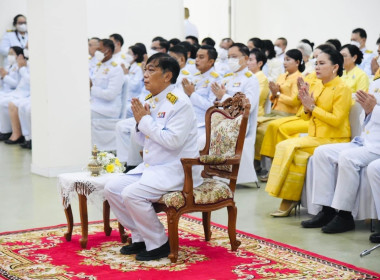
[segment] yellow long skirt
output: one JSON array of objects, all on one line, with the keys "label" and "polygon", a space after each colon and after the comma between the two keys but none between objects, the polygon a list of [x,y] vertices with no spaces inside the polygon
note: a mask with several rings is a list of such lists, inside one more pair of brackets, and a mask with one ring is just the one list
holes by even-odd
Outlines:
[{"label": "yellow long skirt", "polygon": [[276,145],[281,142],[288,139],[298,137],[300,133],[307,133],[308,131],[309,121],[306,121],[296,116],[289,116],[291,117],[286,117],[274,120],[270,122],[265,133],[261,147],[261,151],[260,152],[261,156],[265,156],[273,158],[275,153]]},{"label": "yellow long skirt", "polygon": [[255,144],[255,160],[260,160],[261,158],[260,152],[264,137],[266,133],[268,125],[273,121],[279,119],[286,117],[287,117],[292,114],[273,110],[271,114],[268,114],[264,116],[258,117],[257,122],[257,128]]},{"label": "yellow long skirt", "polygon": [[328,144],[345,142],[349,142],[351,138],[322,138],[307,136],[306,137],[292,138],[279,143],[276,148],[276,150],[265,191],[267,192],[272,196],[288,200],[299,201],[301,197],[306,171],[308,159],[314,152],[315,148],[321,145]]}]

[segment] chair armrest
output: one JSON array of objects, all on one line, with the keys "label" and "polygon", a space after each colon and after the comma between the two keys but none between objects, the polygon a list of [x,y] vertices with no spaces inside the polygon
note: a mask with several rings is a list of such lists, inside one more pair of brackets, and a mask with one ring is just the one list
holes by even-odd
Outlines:
[{"label": "chair armrest", "polygon": [[197,158],[181,158],[181,161],[183,166],[188,165],[188,166],[201,165],[231,165],[238,164],[240,161],[241,157],[240,155],[236,155],[233,157],[227,158],[223,156],[211,155],[204,155]]}]

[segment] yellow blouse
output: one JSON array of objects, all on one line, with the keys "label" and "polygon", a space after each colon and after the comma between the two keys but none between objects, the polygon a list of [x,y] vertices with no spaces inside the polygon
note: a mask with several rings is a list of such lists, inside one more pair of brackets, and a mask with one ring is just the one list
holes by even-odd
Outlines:
[{"label": "yellow blouse", "polygon": [[309,113],[302,112],[301,117],[305,120],[310,120],[309,122],[308,135],[313,137],[330,138],[346,138],[351,136],[349,117],[350,107],[351,109],[352,95],[351,90],[343,81],[340,77],[337,77],[324,85],[320,83],[317,84],[314,89],[314,98],[317,104],[311,114]]},{"label": "yellow blouse", "polygon": [[293,114],[296,114],[301,104],[300,100],[298,98],[298,94],[297,81],[298,77],[302,76],[301,72],[297,71],[292,74],[285,73],[280,75],[276,83],[280,85],[280,96],[276,98],[270,97],[273,104],[272,110],[275,110]]},{"label": "yellow blouse", "polygon": [[265,114],[264,109],[265,103],[267,99],[269,92],[269,83],[267,78],[263,72],[261,71],[259,71],[256,73],[255,74],[259,82],[260,91],[259,104],[258,116],[262,116]]},{"label": "yellow blouse", "polygon": [[341,78],[351,89],[351,93],[355,93],[359,90],[363,90],[368,93],[369,85],[369,79],[366,73],[361,69],[357,66],[356,65],[353,69],[348,72],[347,73],[344,69],[343,74]]}]

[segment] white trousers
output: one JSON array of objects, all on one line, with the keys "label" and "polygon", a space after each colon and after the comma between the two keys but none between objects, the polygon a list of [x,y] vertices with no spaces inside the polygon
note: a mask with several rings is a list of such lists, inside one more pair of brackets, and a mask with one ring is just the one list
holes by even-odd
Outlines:
[{"label": "white trousers", "polygon": [[371,187],[377,213],[377,216],[380,217],[380,159],[378,159],[373,161],[368,165],[367,172],[368,180]]},{"label": "white trousers", "polygon": [[31,128],[31,101],[30,99],[26,99],[24,100],[18,104],[18,112],[22,133],[22,135],[26,138],[24,139],[28,141],[31,140],[32,135]]},{"label": "white trousers", "polygon": [[142,162],[142,158],[140,154],[142,147],[133,139],[132,134],[133,130],[135,129],[136,123],[135,119],[133,117],[118,122],[116,125],[116,146],[117,156],[121,162],[127,162],[128,165],[132,166],[136,166]]},{"label": "white trousers", "polygon": [[[352,211],[354,207],[360,184],[360,170],[371,162],[379,158],[380,156],[371,152],[365,147],[355,143],[346,143],[322,145],[315,150],[313,157],[313,181],[312,185],[313,191],[313,195],[312,202],[317,205],[328,206],[339,210]],[[335,176],[336,169],[338,175],[337,180]]]},{"label": "white trousers", "polygon": [[10,119],[8,107],[9,107],[9,102],[11,102],[14,98],[13,96],[9,95],[1,97],[0,100],[0,132],[3,133],[10,133],[12,132],[12,128]]},{"label": "white trousers", "polygon": [[168,192],[160,190],[140,184],[139,181],[141,174],[132,175],[126,174],[126,175],[115,178],[106,184],[104,194],[110,205],[112,211],[115,215],[117,219],[123,226],[131,231],[133,242],[145,242],[147,251],[160,247],[169,240],[166,235],[164,227],[159,220],[155,211],[151,203],[158,201],[163,194]]}]

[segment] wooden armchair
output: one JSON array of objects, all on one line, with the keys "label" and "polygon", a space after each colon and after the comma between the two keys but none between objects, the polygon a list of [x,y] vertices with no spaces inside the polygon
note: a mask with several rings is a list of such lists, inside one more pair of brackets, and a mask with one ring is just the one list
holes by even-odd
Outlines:
[{"label": "wooden armchair", "polygon": [[[169,257],[172,263],[176,263],[178,256],[179,243],[178,232],[178,224],[180,216],[185,213],[194,212],[202,212],[203,218],[203,224],[205,235],[205,240],[209,241],[211,237],[210,224],[211,212],[220,208],[227,207],[228,211],[228,232],[232,251],[236,251],[241,242],[236,239],[236,226],[237,210],[234,200],[234,194],[243,146],[245,138],[250,108],[249,100],[241,93],[236,93],[233,98],[228,99],[222,103],[217,103],[212,107],[207,110],[205,118],[206,124],[206,144],[204,149],[200,153],[200,158],[182,158],[181,160],[185,175],[185,180],[183,190],[166,194],[154,205],[156,212],[166,212],[167,217],[170,251]],[[193,188],[192,169],[193,165],[203,165],[202,177],[205,178],[203,183],[197,188]],[[211,178],[214,176],[229,179],[229,183]]]}]

